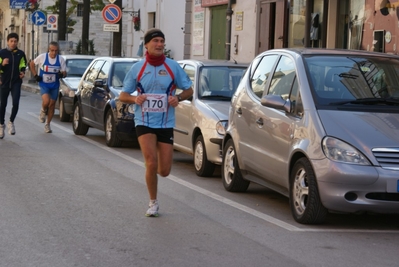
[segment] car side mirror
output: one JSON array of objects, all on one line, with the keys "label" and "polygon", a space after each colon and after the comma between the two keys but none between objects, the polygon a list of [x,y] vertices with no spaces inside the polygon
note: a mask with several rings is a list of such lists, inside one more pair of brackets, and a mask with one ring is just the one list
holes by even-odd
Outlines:
[{"label": "car side mirror", "polygon": [[261,98],[261,105],[272,108],[280,110],[282,110],[288,113],[291,112],[291,104],[289,99],[286,100],[284,99],[279,95],[266,95]]},{"label": "car side mirror", "polygon": [[94,87],[103,89],[104,90],[109,93],[110,91],[109,87],[107,86],[106,79],[96,79],[94,83]]},{"label": "car side mirror", "polygon": [[94,86],[96,87],[103,88],[104,86],[104,81],[102,79],[98,79],[94,81]]}]

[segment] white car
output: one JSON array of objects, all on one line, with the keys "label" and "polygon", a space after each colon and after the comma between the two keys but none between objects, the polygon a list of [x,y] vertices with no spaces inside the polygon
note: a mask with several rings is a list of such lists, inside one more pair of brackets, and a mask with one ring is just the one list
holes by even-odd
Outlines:
[{"label": "white car", "polygon": [[[194,92],[192,97],[184,101],[180,102],[176,109],[176,126],[174,130],[174,149],[194,156],[194,163],[195,171],[198,176],[211,176],[215,170],[215,166],[221,164],[222,160],[221,146],[228,120],[228,114],[231,98],[235,91],[248,65],[249,64],[239,64],[227,61],[211,60],[207,61],[187,60],[180,60],[179,63],[193,82],[193,88]],[[180,89],[176,89],[178,95]]]},{"label": "white car", "polygon": [[66,62],[67,70],[67,77],[60,79],[60,86],[59,95],[56,104],[56,109],[59,109],[60,121],[70,121],[70,116],[73,112],[73,99],[79,83],[82,76],[86,69],[92,61],[97,56],[91,55],[62,55],[62,56]]}]

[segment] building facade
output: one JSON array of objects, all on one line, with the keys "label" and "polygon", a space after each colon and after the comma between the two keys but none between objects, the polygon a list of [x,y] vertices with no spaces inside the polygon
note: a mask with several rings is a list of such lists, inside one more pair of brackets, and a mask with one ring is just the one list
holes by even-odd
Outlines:
[{"label": "building facade", "polygon": [[[20,39],[18,47],[24,50],[29,59],[33,58],[39,54],[47,51],[49,42],[54,41],[58,41],[57,30],[48,30],[45,22],[42,26],[33,25],[31,18],[32,13],[22,8],[13,8],[11,3],[18,1],[10,0],[0,0],[0,29],[2,29],[0,36],[0,47],[6,47],[6,35],[11,32],[19,33]],[[107,56],[112,54],[113,37],[113,33],[108,31],[104,31],[105,20],[103,19],[101,11],[92,11],[89,20],[90,25],[89,30],[89,40],[93,41],[95,54],[100,56]],[[71,15],[67,18],[76,21],[73,32],[66,35],[66,41],[60,42],[61,46],[61,53],[66,54],[73,54],[82,35],[83,5],[83,0]],[[127,25],[131,23],[131,17],[128,13],[123,13],[121,21],[121,30],[126,32]],[[39,6],[38,10],[47,12],[46,7],[54,5],[54,0],[42,0],[38,2]],[[122,45],[127,43],[126,34],[122,34]],[[126,46],[122,46],[122,55],[126,56]],[[67,8],[72,4],[69,0],[67,2]],[[111,2],[104,1],[105,5]],[[20,0],[24,3],[28,0]]]},{"label": "building facade", "polygon": [[[226,59],[249,63],[259,53],[269,49],[287,47],[310,47],[356,49],[397,54],[397,37],[399,33],[399,0],[224,0],[122,0],[122,10],[123,10],[121,27],[122,37],[122,55],[130,57],[142,56],[143,50],[142,41],[146,30],[153,27],[161,28],[166,36],[166,50],[169,56],[177,60],[186,58],[207,59]],[[24,49],[29,58],[46,51],[49,41],[58,39],[56,31],[47,31],[45,26],[33,26],[30,21],[30,13],[22,9],[13,9],[10,5],[15,0],[1,0],[0,5],[0,46],[5,47],[7,33],[16,32],[21,36],[19,47]],[[90,16],[89,40],[93,41],[96,55],[111,55],[113,40],[112,32],[104,31],[105,22],[100,11],[93,11]],[[67,41],[62,48],[64,53],[73,53],[82,34],[82,10],[78,8],[69,18],[76,21],[73,33],[67,35]],[[45,10],[47,6],[54,5],[53,0],[41,0],[39,9]],[[111,3],[104,0],[105,5]]]},{"label": "building facade", "polygon": [[[190,33],[191,29],[186,27],[186,20],[188,20],[186,13],[191,13],[190,4],[191,1],[185,0],[133,0],[125,2],[124,10],[130,11],[134,11],[133,16],[127,26],[127,31],[126,33],[127,41],[126,45],[127,55],[133,57],[141,56],[142,46],[145,31],[151,28],[159,28],[164,32],[165,36],[166,52],[167,50],[169,56],[177,60],[183,59],[185,55],[190,54],[189,47],[185,46],[186,39],[190,39]],[[140,27],[135,27],[135,22],[139,21]]]},{"label": "building facade", "polygon": [[[352,49],[383,52],[384,53],[398,54],[397,47],[397,37],[399,33],[399,0],[259,0],[249,1],[237,0],[195,0],[192,4],[191,24],[192,28],[190,57],[197,58],[233,59],[240,62],[250,62],[258,53],[275,48],[314,47]],[[229,5],[231,5],[232,14],[229,18]],[[231,28],[229,33],[228,22],[230,18]],[[227,53],[222,49],[226,47],[230,48]]]}]

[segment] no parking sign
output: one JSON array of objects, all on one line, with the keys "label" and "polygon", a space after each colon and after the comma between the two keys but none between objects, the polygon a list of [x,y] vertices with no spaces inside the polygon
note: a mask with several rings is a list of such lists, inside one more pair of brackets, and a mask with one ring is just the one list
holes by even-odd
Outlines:
[{"label": "no parking sign", "polygon": [[102,13],[103,19],[108,23],[118,23],[122,16],[122,12],[119,6],[118,6],[114,4],[108,4],[103,8]]},{"label": "no parking sign", "polygon": [[50,14],[48,14],[47,19],[47,30],[58,30],[58,15]]}]

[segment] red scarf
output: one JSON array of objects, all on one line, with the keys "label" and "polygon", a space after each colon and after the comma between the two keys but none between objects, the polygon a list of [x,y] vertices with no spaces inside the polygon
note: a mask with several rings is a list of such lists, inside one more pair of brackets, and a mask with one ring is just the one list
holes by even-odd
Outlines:
[{"label": "red scarf", "polygon": [[153,56],[148,53],[148,51],[146,51],[145,56],[148,63],[153,66],[159,66],[163,64],[166,58],[164,54],[163,54],[160,56]]}]

